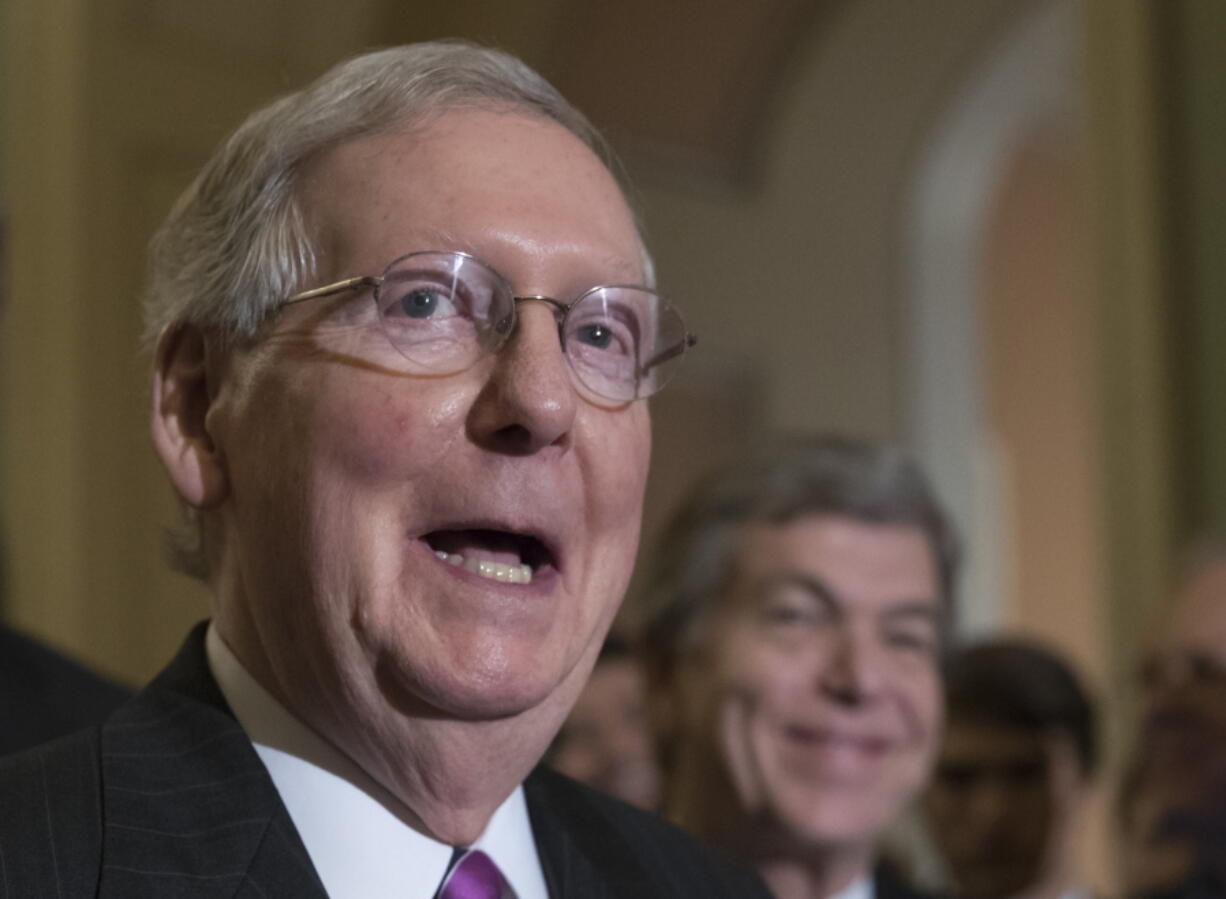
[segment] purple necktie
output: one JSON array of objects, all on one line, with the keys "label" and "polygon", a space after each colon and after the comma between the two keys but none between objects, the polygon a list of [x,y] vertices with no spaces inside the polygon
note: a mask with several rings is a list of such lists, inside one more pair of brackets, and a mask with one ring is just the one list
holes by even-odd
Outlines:
[{"label": "purple necktie", "polygon": [[479,850],[469,850],[461,859],[447,879],[438,899],[500,899],[503,890],[504,880],[496,865],[485,853]]}]

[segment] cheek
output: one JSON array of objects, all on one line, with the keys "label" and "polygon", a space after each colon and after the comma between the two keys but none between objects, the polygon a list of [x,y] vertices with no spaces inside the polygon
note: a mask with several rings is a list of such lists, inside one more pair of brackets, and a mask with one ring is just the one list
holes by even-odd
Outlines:
[{"label": "cheek", "polygon": [[575,436],[576,451],[580,453],[590,496],[589,509],[603,520],[631,525],[638,531],[650,457],[650,423],[645,405],[641,402],[616,412],[591,410],[576,423]]},{"label": "cheek", "polygon": [[897,760],[896,772],[906,790],[915,789],[927,778],[935,762],[944,726],[943,705],[939,681],[934,671],[927,675],[918,673],[900,683],[896,692],[897,714],[904,742]]},{"label": "cheek", "polygon": [[348,392],[340,396],[328,397],[315,408],[314,433],[325,435],[319,461],[326,469],[343,471],[355,482],[381,483],[436,471],[452,450],[456,436],[464,432],[455,419],[462,416],[454,402],[431,403],[429,396],[414,395],[406,388],[399,391],[375,388],[367,391]]},{"label": "cheek", "polygon": [[756,637],[751,626],[744,626],[736,637],[729,641],[721,650],[722,663],[720,678],[726,692],[732,696],[749,701],[761,712],[774,716],[793,710],[813,693],[812,685],[815,679],[802,654],[795,653]]},{"label": "cheek", "polygon": [[941,686],[938,675],[933,667],[926,667],[901,680],[901,690],[904,719],[918,741],[922,742],[930,755],[934,753],[944,726],[944,710]]}]

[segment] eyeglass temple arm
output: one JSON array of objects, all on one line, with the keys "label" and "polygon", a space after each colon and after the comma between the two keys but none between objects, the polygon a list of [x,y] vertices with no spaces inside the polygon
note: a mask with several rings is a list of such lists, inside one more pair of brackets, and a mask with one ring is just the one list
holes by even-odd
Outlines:
[{"label": "eyeglass temple arm", "polygon": [[283,301],[281,305],[286,306],[359,288],[378,287],[382,282],[383,278],[372,276],[362,276],[351,278],[296,294]]},{"label": "eyeglass temple arm", "polygon": [[692,334],[686,334],[682,340],[671,346],[666,348],[643,364],[640,368],[640,374],[645,374],[654,368],[676,357],[697,344],[697,336]]}]

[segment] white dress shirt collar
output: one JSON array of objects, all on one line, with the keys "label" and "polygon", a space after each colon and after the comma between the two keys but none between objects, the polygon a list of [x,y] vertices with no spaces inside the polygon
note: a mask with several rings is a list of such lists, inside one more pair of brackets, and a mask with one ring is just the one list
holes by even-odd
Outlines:
[{"label": "white dress shirt collar", "polygon": [[[208,664],[224,696],[266,766],[330,898],[341,899],[432,899],[447,870],[454,849],[417,831],[408,824],[402,804],[323,738],[299,721],[258,684],[234,656],[211,623],[205,640]],[[547,889],[532,833],[522,786],[496,810],[483,835],[472,845],[483,850],[498,866],[510,887],[503,899],[547,899]]]},{"label": "white dress shirt collar", "polygon": [[875,899],[875,885],[871,875],[865,874],[857,878],[841,890],[833,895],[829,899]]}]

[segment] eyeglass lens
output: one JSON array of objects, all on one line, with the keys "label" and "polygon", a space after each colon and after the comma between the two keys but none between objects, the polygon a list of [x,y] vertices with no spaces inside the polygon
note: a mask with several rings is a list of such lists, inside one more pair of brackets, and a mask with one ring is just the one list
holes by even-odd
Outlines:
[{"label": "eyeglass lens", "polygon": [[[483,263],[462,253],[418,253],[399,258],[388,268],[375,295],[381,326],[394,348],[409,361],[429,372],[444,373],[462,370],[487,353],[496,351],[511,333],[516,315],[513,291],[507,281]],[[651,395],[662,387],[677,369],[686,347],[685,325],[676,311],[651,290],[632,287],[595,287],[568,306],[561,327],[562,347],[574,373],[583,386],[599,396],[617,401],[627,401]]]}]

